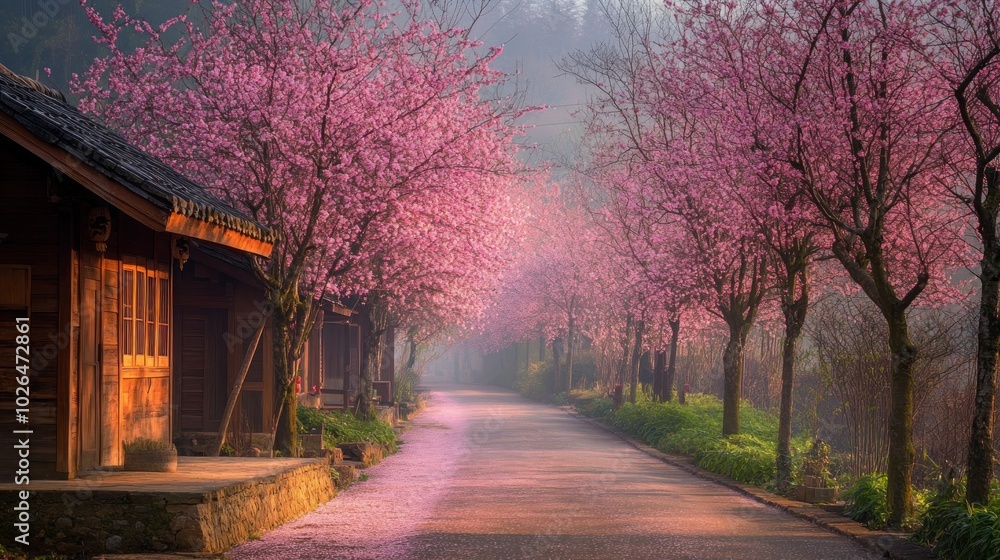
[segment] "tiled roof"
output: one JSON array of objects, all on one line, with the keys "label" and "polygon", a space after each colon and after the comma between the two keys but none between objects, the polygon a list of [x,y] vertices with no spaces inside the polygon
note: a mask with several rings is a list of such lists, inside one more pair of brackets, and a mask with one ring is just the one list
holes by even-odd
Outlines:
[{"label": "tiled roof", "polygon": [[273,243],[274,237],[272,231],[209,194],[205,187],[185,177],[177,171],[124,140],[120,135],[88,117],[61,99],[62,95],[58,92],[12,73],[0,64],[0,110],[15,120],[43,140],[64,150],[109,178],[163,210],[217,225],[267,243]]}]

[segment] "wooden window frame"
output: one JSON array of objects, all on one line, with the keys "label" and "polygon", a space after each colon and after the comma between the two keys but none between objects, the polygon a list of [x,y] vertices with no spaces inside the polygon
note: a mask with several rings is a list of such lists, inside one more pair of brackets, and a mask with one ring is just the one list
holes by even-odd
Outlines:
[{"label": "wooden window frame", "polygon": [[17,298],[21,301],[0,301],[0,310],[4,310],[25,311],[30,313],[31,301],[31,291],[32,273],[30,265],[19,265],[5,264],[0,266],[0,278],[4,278],[8,279],[12,282],[16,281],[17,272],[20,272],[23,277],[25,285],[23,291],[13,289],[13,286],[8,286],[9,293],[5,290],[0,290],[1,293],[12,298]]},{"label": "wooden window frame", "polygon": [[[167,370],[170,366],[170,331],[172,323],[169,269],[167,265],[148,259],[127,255],[122,260],[121,301],[122,367],[129,369],[146,369]],[[125,281],[126,274],[131,274],[131,285]]]}]

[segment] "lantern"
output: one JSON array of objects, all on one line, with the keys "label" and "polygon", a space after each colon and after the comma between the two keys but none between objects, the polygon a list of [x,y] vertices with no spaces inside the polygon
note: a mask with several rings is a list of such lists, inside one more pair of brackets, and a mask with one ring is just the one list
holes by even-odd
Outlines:
[{"label": "lantern", "polygon": [[184,264],[190,259],[190,245],[188,240],[183,237],[177,237],[173,245],[172,252],[173,258],[178,261],[180,270],[183,271]]},{"label": "lantern", "polygon": [[91,209],[88,219],[89,240],[95,243],[97,251],[102,253],[107,250],[107,242],[110,236],[111,230],[111,216],[108,207],[96,207]]}]

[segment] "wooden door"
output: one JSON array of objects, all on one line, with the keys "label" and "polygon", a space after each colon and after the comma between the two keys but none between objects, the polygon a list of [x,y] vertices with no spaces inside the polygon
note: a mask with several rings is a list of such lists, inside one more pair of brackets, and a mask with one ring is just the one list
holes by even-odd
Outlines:
[{"label": "wooden door", "polygon": [[346,325],[329,323],[322,326],[322,364],[323,382],[323,405],[327,407],[343,407],[348,405],[346,378],[347,362],[350,358],[347,346],[349,333]]},{"label": "wooden door", "polygon": [[227,323],[227,310],[190,307],[177,308],[175,325],[176,330],[175,376],[178,385],[175,395],[179,404],[178,431],[213,431],[218,429],[228,394],[227,370],[227,355],[223,337]]},{"label": "wooden door", "polygon": [[99,466],[100,456],[100,422],[101,414],[99,397],[101,384],[100,349],[99,345],[101,329],[100,304],[101,289],[99,280],[83,276],[81,280],[80,309],[80,343],[79,354],[80,360],[78,389],[79,393],[79,470],[86,470]]}]

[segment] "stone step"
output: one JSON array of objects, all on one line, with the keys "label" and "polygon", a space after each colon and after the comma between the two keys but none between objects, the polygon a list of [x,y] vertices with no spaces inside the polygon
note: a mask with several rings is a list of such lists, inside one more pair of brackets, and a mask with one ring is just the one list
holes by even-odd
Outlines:
[{"label": "stone step", "polygon": [[358,469],[352,464],[345,463],[331,466],[331,469],[336,470],[339,476],[336,485],[339,490],[345,488],[356,481]]},{"label": "stone step", "polygon": [[337,444],[337,447],[343,450],[343,458],[361,462],[367,467],[378,463],[383,459],[384,453],[380,445],[368,442],[349,442]]},{"label": "stone step", "polygon": [[314,450],[303,450],[303,457],[306,458],[326,457],[331,465],[341,464],[343,461],[343,453],[341,449],[337,448],[332,449]]}]

